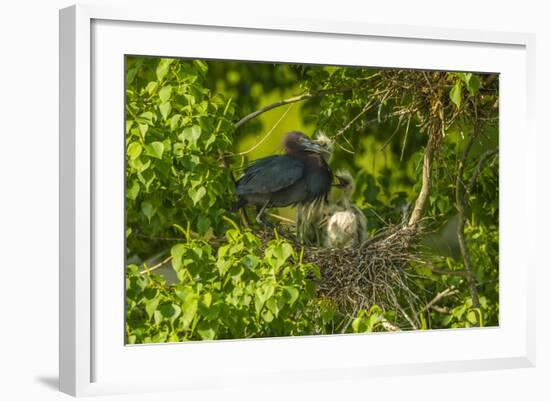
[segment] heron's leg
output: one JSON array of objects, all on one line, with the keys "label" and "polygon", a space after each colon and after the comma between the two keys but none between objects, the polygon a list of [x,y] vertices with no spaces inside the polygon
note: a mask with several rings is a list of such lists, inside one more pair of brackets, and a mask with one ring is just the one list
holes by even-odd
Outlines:
[{"label": "heron's leg", "polygon": [[245,207],[244,207],[240,209],[240,214],[241,221],[244,226],[248,228],[249,226],[249,220],[247,212]]},{"label": "heron's leg", "polygon": [[269,203],[269,200],[260,208],[256,217],[256,220],[259,224],[264,225],[266,224],[262,218],[262,216],[266,208]]},{"label": "heron's leg", "polygon": [[302,205],[298,205],[297,209],[296,210],[295,225],[296,233],[297,238],[300,243],[303,243],[304,239],[302,223],[302,218],[303,220],[302,213],[303,215]]}]

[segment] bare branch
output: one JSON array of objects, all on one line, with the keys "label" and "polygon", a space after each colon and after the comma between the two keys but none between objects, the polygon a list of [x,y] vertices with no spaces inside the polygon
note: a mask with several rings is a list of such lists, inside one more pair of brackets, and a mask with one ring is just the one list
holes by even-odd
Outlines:
[{"label": "bare branch", "polygon": [[434,273],[444,275],[459,276],[466,277],[466,272],[463,270],[452,270],[436,268],[427,264],[423,266],[425,267]]},{"label": "bare branch", "polygon": [[424,209],[430,193],[431,185],[432,165],[436,148],[437,138],[435,134],[431,134],[428,141],[424,155],[422,179],[422,184],[420,192],[417,198],[410,218],[408,224],[409,227],[416,227],[422,217]]},{"label": "bare branch", "polygon": [[495,155],[499,153],[499,148],[495,148],[484,153],[481,157],[478,163],[470,180],[470,182],[467,189],[467,194],[471,194],[475,186],[476,181],[484,167],[484,166],[488,159]]},{"label": "bare branch", "polygon": [[141,275],[150,274],[151,272],[156,270],[160,268],[166,264],[167,263],[171,261],[173,257],[171,256],[169,256],[162,261],[156,265],[150,268],[148,268],[145,264],[144,266],[144,270],[140,272]]},{"label": "bare branch", "polygon": [[305,93],[301,95],[279,101],[266,106],[247,115],[240,120],[233,126],[237,129],[241,126],[247,122],[264,113],[275,108],[289,104],[327,95],[327,94],[343,92],[349,91],[355,89],[354,87],[348,87],[344,88],[339,88],[323,90],[311,93]]},{"label": "bare branch", "polygon": [[334,138],[336,138],[339,136],[343,135],[343,133],[347,131],[357,120],[367,112],[368,112],[373,105],[374,105],[374,101],[369,101],[362,109],[353,119],[349,121],[347,125],[339,130],[335,135]]},{"label": "bare branch", "polygon": [[450,287],[439,293],[429,302],[427,303],[423,309],[425,311],[429,310],[431,308],[438,302],[443,298],[451,296],[458,293],[460,291],[454,287]]},{"label": "bare branch", "polygon": [[264,137],[248,150],[236,154],[230,155],[233,156],[242,156],[247,154],[253,151],[259,147],[271,134],[280,123],[286,116],[291,109],[293,105],[291,103],[283,114],[273,126],[266,134]]}]

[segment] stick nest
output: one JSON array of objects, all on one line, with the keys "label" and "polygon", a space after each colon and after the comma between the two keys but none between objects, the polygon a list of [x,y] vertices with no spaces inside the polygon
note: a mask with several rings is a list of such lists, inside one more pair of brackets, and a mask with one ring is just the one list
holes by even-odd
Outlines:
[{"label": "stick nest", "polygon": [[[423,304],[421,300],[414,290],[416,286],[413,280],[414,275],[409,267],[415,263],[422,264],[426,262],[419,249],[418,241],[421,234],[418,228],[412,228],[405,223],[398,225],[386,227],[360,245],[350,248],[329,248],[299,245],[290,232],[283,231],[282,236],[300,246],[304,246],[303,262],[317,265],[320,270],[320,278],[312,278],[316,283],[319,297],[331,300],[344,315],[350,318],[354,318],[359,310],[369,308],[373,305],[377,305],[384,311],[396,311],[395,323],[401,328],[419,328],[418,316]],[[263,237],[266,242],[274,237],[268,232],[264,232]]]}]

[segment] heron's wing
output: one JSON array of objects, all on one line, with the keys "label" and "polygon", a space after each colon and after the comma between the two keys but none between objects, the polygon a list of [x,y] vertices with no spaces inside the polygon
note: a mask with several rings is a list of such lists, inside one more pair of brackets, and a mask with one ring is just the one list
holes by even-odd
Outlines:
[{"label": "heron's wing", "polygon": [[303,176],[304,166],[302,162],[285,155],[275,155],[264,158],[255,161],[245,169],[244,174],[237,182],[236,191],[237,195],[242,195],[264,193],[272,193],[291,185]]}]

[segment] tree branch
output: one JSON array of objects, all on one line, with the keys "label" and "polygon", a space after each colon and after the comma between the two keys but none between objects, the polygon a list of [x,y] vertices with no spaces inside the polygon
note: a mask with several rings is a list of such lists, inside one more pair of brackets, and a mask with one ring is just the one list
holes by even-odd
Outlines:
[{"label": "tree branch", "polygon": [[328,94],[335,93],[344,92],[356,89],[355,87],[348,87],[344,88],[339,88],[323,90],[311,93],[307,93],[297,96],[279,101],[266,106],[247,115],[241,119],[233,126],[237,129],[241,126],[247,122],[264,113],[275,108],[289,104],[306,100],[317,97],[320,97]]},{"label": "tree branch", "polygon": [[425,267],[434,273],[444,275],[459,276],[466,277],[466,272],[463,270],[456,270],[442,269],[438,268],[428,265],[424,265],[424,268]]},{"label": "tree branch", "polygon": [[480,306],[478,293],[469,251],[466,241],[464,231],[466,220],[466,203],[464,198],[465,186],[463,181],[463,177],[467,159],[470,151],[480,131],[476,121],[474,129],[459,161],[459,166],[456,179],[455,194],[456,202],[456,206],[458,213],[457,235],[466,273],[466,277],[472,298],[472,303],[475,308],[479,308]]},{"label": "tree branch", "polygon": [[475,186],[476,181],[484,167],[484,166],[488,159],[495,155],[499,153],[499,148],[495,148],[484,153],[481,157],[478,163],[470,180],[470,182],[467,189],[467,193],[470,195],[472,192]]},{"label": "tree branch", "polygon": [[249,149],[245,151],[232,155],[233,156],[242,156],[247,154],[258,148],[270,135],[280,123],[286,116],[291,109],[292,108],[292,104],[290,104],[286,111],[283,114],[273,126],[260,141],[259,141],[253,146]]},{"label": "tree branch", "polygon": [[408,226],[412,228],[416,227],[422,217],[425,206],[428,199],[431,187],[431,180],[433,159],[437,145],[437,139],[436,135],[432,133],[429,138],[424,155],[421,190],[415,202],[414,208],[409,219]]},{"label": "tree branch", "polygon": [[436,303],[440,301],[442,298],[451,296],[457,294],[459,291],[454,287],[450,287],[439,293],[429,302],[427,303],[423,309],[423,311],[426,311],[433,307]]},{"label": "tree branch", "polygon": [[167,263],[171,261],[173,257],[171,256],[169,256],[162,261],[156,265],[150,268],[148,268],[145,264],[144,266],[144,270],[140,272],[141,275],[150,274],[151,272],[156,270],[163,266]]},{"label": "tree branch", "polygon": [[362,109],[353,119],[348,122],[348,124],[339,130],[337,132],[334,137],[335,138],[339,137],[339,136],[344,134],[357,120],[367,112],[368,112],[373,105],[375,101],[368,101]]}]

